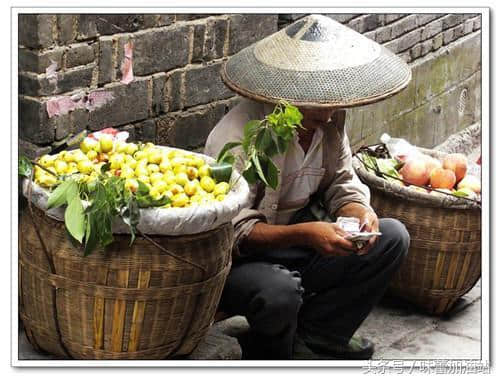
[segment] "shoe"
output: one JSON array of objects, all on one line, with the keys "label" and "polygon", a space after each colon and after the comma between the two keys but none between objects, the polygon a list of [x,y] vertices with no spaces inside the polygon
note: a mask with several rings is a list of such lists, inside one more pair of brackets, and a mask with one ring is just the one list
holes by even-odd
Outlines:
[{"label": "shoe", "polygon": [[348,344],[345,347],[334,343],[327,346],[329,347],[321,346],[321,347],[306,343],[301,338],[297,336],[294,345],[294,359],[301,360],[336,360],[340,359],[349,360],[368,360],[373,356],[374,350],[374,344],[368,339],[361,337],[352,337]]}]

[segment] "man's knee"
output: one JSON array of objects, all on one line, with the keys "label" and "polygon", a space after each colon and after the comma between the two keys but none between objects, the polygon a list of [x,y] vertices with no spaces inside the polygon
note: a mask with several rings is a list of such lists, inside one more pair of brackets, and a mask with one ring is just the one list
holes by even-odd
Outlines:
[{"label": "man's knee", "polygon": [[301,281],[299,273],[291,271],[280,265],[275,264],[269,266],[264,269],[269,280],[268,286],[257,293],[251,302],[249,318],[253,320],[253,327],[257,327],[260,332],[269,334],[278,333],[297,318],[298,312],[302,303],[302,295],[304,290],[301,286]]},{"label": "man's knee", "polygon": [[396,255],[400,256],[404,256],[407,254],[410,242],[410,236],[404,224],[399,221],[399,220],[391,218],[384,218],[380,220],[380,224],[379,228],[386,243],[389,247],[393,247],[392,252]]}]

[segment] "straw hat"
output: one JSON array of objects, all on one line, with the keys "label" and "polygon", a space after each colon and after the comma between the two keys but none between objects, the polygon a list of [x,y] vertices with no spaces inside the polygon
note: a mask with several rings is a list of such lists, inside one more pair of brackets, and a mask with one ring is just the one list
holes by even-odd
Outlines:
[{"label": "straw hat", "polygon": [[405,62],[384,47],[349,28],[325,16],[317,15],[310,15],[267,37],[242,50],[230,58],[222,68],[222,77],[227,86],[241,95],[263,102],[276,103],[282,99],[298,106],[325,107],[336,107],[343,108],[371,103],[387,98],[405,88],[411,79],[411,70]]}]

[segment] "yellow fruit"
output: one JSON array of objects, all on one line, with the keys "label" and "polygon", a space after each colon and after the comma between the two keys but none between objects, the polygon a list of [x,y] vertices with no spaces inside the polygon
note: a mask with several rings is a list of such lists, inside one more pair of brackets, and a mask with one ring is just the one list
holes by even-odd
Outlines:
[{"label": "yellow fruit", "polygon": [[134,143],[128,143],[126,146],[126,150],[125,150],[128,155],[132,155],[138,150],[138,146]]},{"label": "yellow fruit", "polygon": [[68,168],[68,164],[64,161],[60,160],[56,160],[54,164],[54,167],[57,173],[60,174],[65,174]]},{"label": "yellow fruit", "polygon": [[185,192],[184,191],[184,189],[181,185],[177,184],[172,184],[174,185],[169,185],[171,186],[167,189],[174,195]]},{"label": "yellow fruit", "polygon": [[202,195],[198,194],[193,194],[195,195],[191,196],[190,201],[191,204],[198,204],[202,202]]},{"label": "yellow fruit", "polygon": [[221,182],[217,184],[216,185],[213,192],[216,197],[219,195],[225,195],[229,191],[230,187],[228,183],[226,182]]},{"label": "yellow fruit", "polygon": [[186,166],[187,162],[187,161],[184,157],[180,156],[176,156],[172,158],[170,158],[170,160],[171,166],[174,168],[178,166]]},{"label": "yellow fruit", "polygon": [[57,179],[53,176],[49,174],[41,174],[40,177],[39,182],[42,186],[47,187],[51,187],[57,184]]},{"label": "yellow fruit", "polygon": [[77,167],[79,172],[85,174],[90,174],[93,170],[93,165],[87,158],[86,160],[82,160],[78,162]]},{"label": "yellow fruit", "polygon": [[163,180],[169,185],[175,183],[175,174],[171,171],[167,171],[163,176]]},{"label": "yellow fruit", "polygon": [[154,172],[156,173],[151,173],[149,177],[150,177],[150,181],[153,185],[157,182],[160,181],[164,182],[163,179],[163,174],[159,172]]},{"label": "yellow fruit", "polygon": [[188,168],[184,165],[176,165],[178,166],[174,166],[173,170],[175,174],[182,173],[186,173],[187,169]]},{"label": "yellow fruit", "polygon": [[135,170],[135,175],[138,177],[145,176],[149,178],[148,174],[149,174],[147,169],[145,168],[147,167],[140,166],[138,165]]},{"label": "yellow fruit", "polygon": [[170,199],[173,197],[173,193],[169,190],[168,190],[164,192],[164,196]]},{"label": "yellow fruit", "polygon": [[107,153],[113,150],[113,140],[111,136],[107,135],[103,135],[99,140],[99,144],[101,152],[106,153]]},{"label": "yellow fruit", "polygon": [[167,190],[168,186],[164,181],[160,180],[153,183],[153,188],[156,188],[160,193],[164,193]]},{"label": "yellow fruit", "polygon": [[190,180],[185,172],[180,172],[175,175],[175,182],[180,185],[183,186]]},{"label": "yellow fruit", "polygon": [[148,184],[150,183],[150,179],[148,175],[139,175],[138,177],[137,175],[137,180],[138,180],[144,183],[144,184]]},{"label": "yellow fruit", "polygon": [[184,207],[188,204],[189,200],[188,196],[186,194],[182,193],[178,193],[172,197],[172,206],[175,207]]},{"label": "yellow fruit", "polygon": [[197,189],[197,185],[191,182],[187,182],[184,186],[184,191],[188,196],[192,196],[196,193]]},{"label": "yellow fruit", "polygon": [[135,174],[134,169],[131,168],[127,166],[123,166],[121,169],[121,172],[120,177],[122,178],[129,179],[133,178]]},{"label": "yellow fruit", "polygon": [[152,149],[148,154],[147,158],[148,158],[149,163],[154,164],[160,164],[160,163],[162,160],[162,155],[160,150],[158,149]]},{"label": "yellow fruit", "polygon": [[93,150],[94,151],[98,148],[99,144],[98,141],[95,140],[87,137],[80,143],[80,148],[83,153],[88,153],[88,152]]},{"label": "yellow fruit", "polygon": [[123,141],[117,141],[115,144],[115,151],[119,153],[126,153],[127,147],[127,143]]},{"label": "yellow fruit", "polygon": [[171,159],[177,156],[181,152],[175,149],[173,149],[168,152],[168,158]]},{"label": "yellow fruit", "polygon": [[153,199],[158,200],[158,199],[162,198],[162,194],[158,189],[153,186],[150,190],[149,194],[150,194]]},{"label": "yellow fruit", "polygon": [[226,195],[224,194],[221,194],[217,195],[215,199],[218,201],[223,201],[225,199]]},{"label": "yellow fruit", "polygon": [[211,172],[210,170],[210,166],[206,164],[205,164],[201,166],[198,171],[198,175],[199,175],[201,179],[201,177],[210,176]]},{"label": "yellow fruit", "polygon": [[193,160],[194,165],[192,166],[197,166],[195,167],[200,168],[205,165],[205,162],[203,158],[196,156],[195,157]]},{"label": "yellow fruit", "polygon": [[74,159],[73,152],[66,151],[62,151],[60,154],[61,159],[67,163],[69,164],[70,163],[75,161]]},{"label": "yellow fruit", "polygon": [[51,156],[47,154],[43,156],[39,159],[40,166],[41,165],[47,167],[52,167],[56,159],[55,156]]},{"label": "yellow fruit", "polygon": [[125,185],[124,185],[126,189],[132,192],[136,192],[139,186],[138,181],[130,178],[125,181]]},{"label": "yellow fruit", "polygon": [[138,161],[144,158],[147,158],[147,154],[143,151],[139,150],[133,154],[134,159]]},{"label": "yellow fruit", "polygon": [[156,164],[151,164],[147,165],[148,174],[156,173],[160,171],[159,166]]},{"label": "yellow fruit", "polygon": [[198,169],[192,166],[188,166],[186,170],[186,172],[190,180],[191,180],[195,179],[198,175]]},{"label": "yellow fruit", "polygon": [[69,174],[77,173],[78,171],[77,163],[75,162],[70,162],[66,171]]},{"label": "yellow fruit", "polygon": [[92,161],[94,161],[97,157],[98,153],[94,150],[89,150],[86,154],[88,159]]},{"label": "yellow fruit", "polygon": [[111,164],[110,168],[113,169],[120,169],[123,164],[124,164],[125,160],[125,158],[123,154],[121,153],[116,153],[118,154],[113,154],[109,159],[110,164]]},{"label": "yellow fruit", "polygon": [[125,164],[129,166],[130,168],[135,169],[137,166],[137,161],[130,155],[126,155],[125,158]]},{"label": "yellow fruit", "polygon": [[172,167],[170,162],[169,160],[164,158],[161,162],[159,166],[159,167],[162,172],[167,172],[165,171],[171,170]]},{"label": "yellow fruit", "polygon": [[209,193],[210,193],[214,190],[215,186],[215,182],[211,177],[207,176],[203,176],[200,181],[200,185],[202,188],[203,189]]}]

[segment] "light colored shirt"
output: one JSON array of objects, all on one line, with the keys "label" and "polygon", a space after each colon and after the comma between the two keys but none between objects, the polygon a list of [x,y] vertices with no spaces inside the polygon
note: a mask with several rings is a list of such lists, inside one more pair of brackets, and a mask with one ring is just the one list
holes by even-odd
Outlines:
[{"label": "light colored shirt", "polygon": [[308,152],[306,154],[299,142],[298,136],[294,137],[289,146],[285,159],[285,164],[281,175],[282,181],[278,204],[278,208],[276,224],[288,224],[295,213],[306,205],[309,200],[311,194],[316,192],[323,177],[325,170],[322,166],[323,162],[323,130],[319,128],[315,130]]}]

